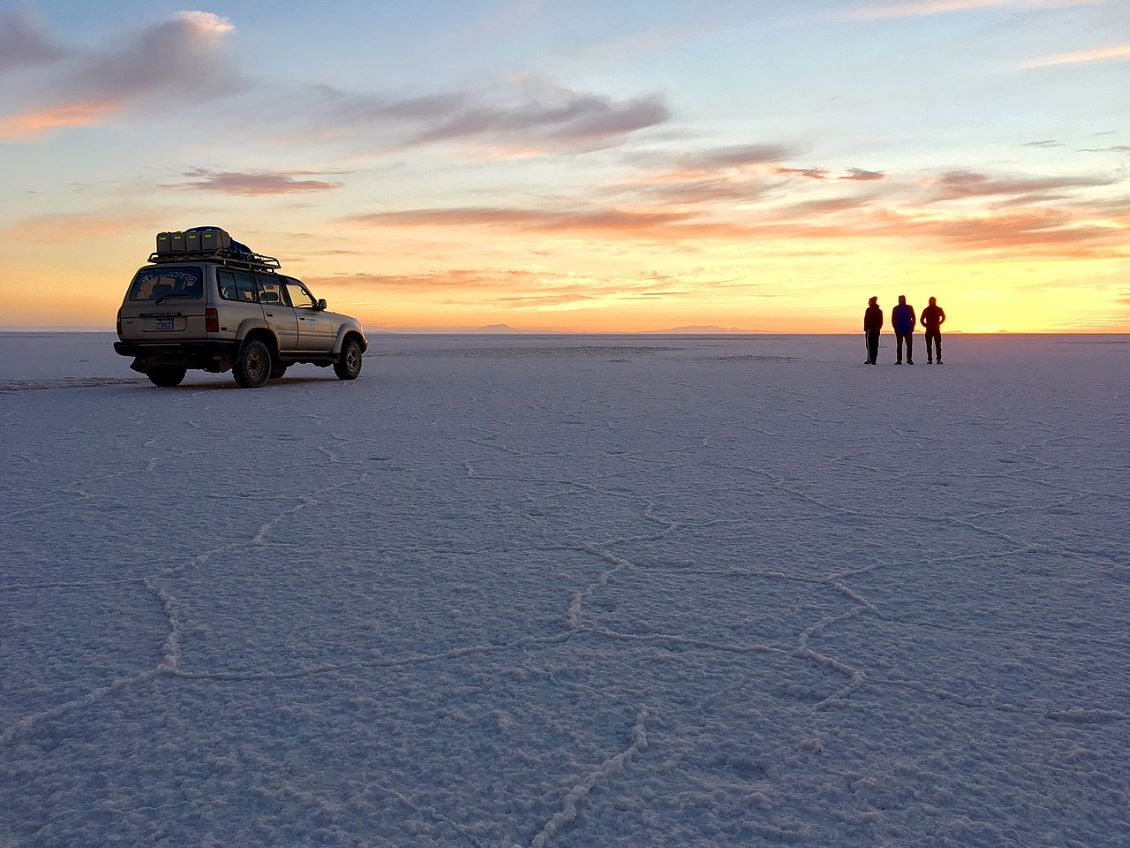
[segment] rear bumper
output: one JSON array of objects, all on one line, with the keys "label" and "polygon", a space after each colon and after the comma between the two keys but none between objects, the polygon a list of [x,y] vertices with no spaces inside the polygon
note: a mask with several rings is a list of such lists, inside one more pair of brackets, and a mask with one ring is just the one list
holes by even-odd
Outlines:
[{"label": "rear bumper", "polygon": [[119,355],[138,357],[148,359],[207,358],[215,357],[222,358],[230,358],[236,354],[240,345],[239,340],[209,340],[177,343],[128,342],[120,341],[114,343],[115,350]]},{"label": "rear bumper", "polygon": [[119,341],[114,343],[115,350],[119,355],[135,357],[130,367],[141,373],[147,373],[151,367],[168,366],[196,369],[219,373],[230,368],[239,351],[240,343],[235,340],[205,340],[199,341],[172,343],[168,342],[156,343]]}]

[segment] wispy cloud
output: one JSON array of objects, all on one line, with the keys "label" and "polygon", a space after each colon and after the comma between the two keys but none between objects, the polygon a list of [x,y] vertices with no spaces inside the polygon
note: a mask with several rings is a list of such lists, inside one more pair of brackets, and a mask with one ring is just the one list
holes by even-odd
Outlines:
[{"label": "wispy cloud", "polygon": [[272,195],[327,191],[340,187],[341,183],[317,179],[299,179],[299,177],[310,177],[313,173],[301,171],[290,173],[267,171],[237,172],[215,171],[204,169],[192,169],[184,174],[191,182],[183,183],[177,187],[246,196]]},{"label": "wispy cloud", "polygon": [[1075,188],[1099,187],[1113,184],[1119,180],[1103,177],[992,177],[987,174],[967,171],[951,171],[930,182],[937,192],[936,198],[945,200],[1003,195],[1019,195]]},{"label": "wispy cloud", "polygon": [[331,119],[338,133],[370,134],[384,143],[404,147],[450,142],[465,142],[506,147],[528,152],[580,149],[617,144],[632,133],[662,124],[672,117],[661,96],[651,95],[621,100],[532,80],[525,80],[491,87],[404,97],[349,93],[325,88],[320,89],[321,110]]},{"label": "wispy cloud", "polygon": [[1019,66],[1026,69],[1040,68],[1072,64],[1078,64],[1111,61],[1130,61],[1130,43],[1126,43],[1107,47],[1095,48],[1080,51],[1057,54],[1024,62]]},{"label": "wispy cloud", "polygon": [[[1102,210],[1082,203],[1070,204],[1071,194],[1060,197],[1035,191],[1070,190],[1105,185],[1110,181],[1087,178],[1006,178],[968,172],[952,172],[926,184],[935,196],[923,195],[922,188],[905,181],[865,195],[818,197],[780,205],[769,198],[739,210],[726,201],[715,205],[623,208],[560,204],[538,207],[468,207],[413,209],[356,216],[348,220],[352,225],[377,228],[446,228],[466,231],[465,238],[478,239],[475,230],[581,240],[591,243],[629,241],[691,245],[708,239],[771,247],[793,245],[817,253],[849,240],[872,239],[915,240],[941,252],[976,252],[1004,259],[1015,255],[1072,258],[1125,255],[1124,228],[1118,221],[1118,210]],[[992,205],[946,206],[946,202],[992,200]],[[825,185],[846,185],[815,180],[807,195]],[[656,188],[644,184],[641,193]]]}]

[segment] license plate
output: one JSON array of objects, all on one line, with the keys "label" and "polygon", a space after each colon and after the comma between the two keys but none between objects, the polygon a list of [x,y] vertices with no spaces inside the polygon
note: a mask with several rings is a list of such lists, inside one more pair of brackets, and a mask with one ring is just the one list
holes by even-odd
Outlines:
[{"label": "license plate", "polygon": [[167,330],[165,331],[170,331],[174,329],[174,321],[170,318],[165,319],[155,319],[154,324],[154,329],[158,331]]}]

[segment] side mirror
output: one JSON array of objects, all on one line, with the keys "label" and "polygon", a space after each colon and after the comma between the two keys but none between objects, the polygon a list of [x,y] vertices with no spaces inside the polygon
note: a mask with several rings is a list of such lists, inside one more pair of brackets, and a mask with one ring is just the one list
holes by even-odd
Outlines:
[{"label": "side mirror", "polygon": [[323,311],[327,309],[327,303],[325,299],[318,299],[317,306],[318,310]]}]

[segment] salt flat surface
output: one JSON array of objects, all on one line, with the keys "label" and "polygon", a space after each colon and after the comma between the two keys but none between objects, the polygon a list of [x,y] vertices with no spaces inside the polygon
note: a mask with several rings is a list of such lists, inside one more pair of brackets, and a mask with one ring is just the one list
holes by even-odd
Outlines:
[{"label": "salt flat surface", "polygon": [[1130,838],[1130,509],[1130,341],[1125,337],[946,337],[946,366],[893,367],[889,335],[879,368],[865,367],[862,337],[374,337],[361,379],[345,384],[323,369],[297,368],[262,390],[238,390],[229,377],[192,373],[179,389],[154,389],[111,350],[112,335],[0,335],[0,420],[3,448],[0,596],[0,846],[962,846],[1124,846]]}]

